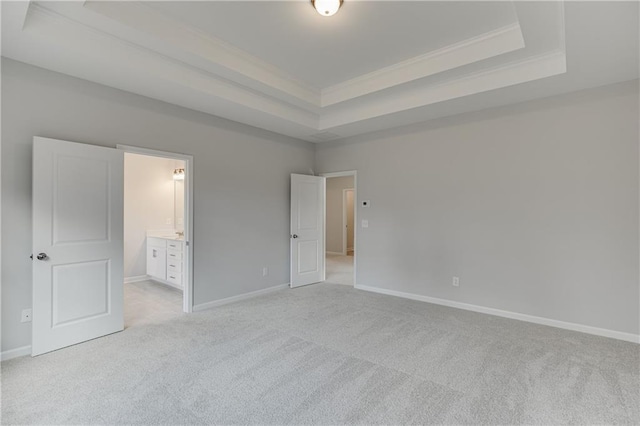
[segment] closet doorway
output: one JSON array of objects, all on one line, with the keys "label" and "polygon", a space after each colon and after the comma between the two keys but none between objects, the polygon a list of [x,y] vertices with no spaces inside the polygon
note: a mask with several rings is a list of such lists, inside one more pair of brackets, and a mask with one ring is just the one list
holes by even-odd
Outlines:
[{"label": "closet doorway", "polygon": [[325,282],[353,286],[355,282],[356,248],[356,202],[357,196],[355,171],[342,172],[322,174],[326,179],[325,245],[326,249],[325,266]]}]

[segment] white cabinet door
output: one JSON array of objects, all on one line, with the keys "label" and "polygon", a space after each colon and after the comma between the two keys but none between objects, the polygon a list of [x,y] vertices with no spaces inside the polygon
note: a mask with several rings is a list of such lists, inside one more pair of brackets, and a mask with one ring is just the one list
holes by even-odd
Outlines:
[{"label": "white cabinet door", "polygon": [[291,174],[291,284],[291,288],[318,282],[325,280],[324,262],[325,258],[324,226],[325,218],[325,177]]},{"label": "white cabinet door", "polygon": [[123,316],[123,152],[115,149],[44,138],[34,137],[33,149],[33,293],[32,355],[37,355],[122,330],[124,325]]},{"label": "white cabinet door", "polygon": [[147,248],[147,275],[158,279],[165,280],[166,278],[166,248],[164,248],[148,245]]}]

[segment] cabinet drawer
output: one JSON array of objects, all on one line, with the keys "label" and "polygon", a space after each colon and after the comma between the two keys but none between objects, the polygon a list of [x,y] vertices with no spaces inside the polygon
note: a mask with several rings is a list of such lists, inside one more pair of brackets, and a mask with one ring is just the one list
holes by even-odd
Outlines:
[{"label": "cabinet drawer", "polygon": [[182,277],[181,273],[177,273],[169,272],[167,274],[166,280],[169,282],[179,286],[182,286]]},{"label": "cabinet drawer", "polygon": [[148,246],[163,248],[166,248],[167,241],[165,239],[152,237],[147,237],[147,242]]},{"label": "cabinet drawer", "polygon": [[175,250],[178,251],[182,251],[182,247],[183,245],[181,241],[170,241],[170,240],[166,242],[166,245],[167,249]]},{"label": "cabinet drawer", "polygon": [[182,261],[182,252],[177,250],[167,249],[167,261],[170,262],[173,260],[178,261],[178,262]]},{"label": "cabinet drawer", "polygon": [[182,262],[174,260],[171,257],[167,262],[167,274],[172,273],[182,274]]}]

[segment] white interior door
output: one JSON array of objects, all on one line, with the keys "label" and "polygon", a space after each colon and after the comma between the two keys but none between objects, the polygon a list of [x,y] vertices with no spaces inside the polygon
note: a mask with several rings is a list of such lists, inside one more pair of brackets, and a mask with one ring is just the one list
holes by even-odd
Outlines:
[{"label": "white interior door", "polygon": [[33,149],[33,285],[32,356],[123,330],[123,152],[119,150],[45,138],[35,137]]},{"label": "white interior door", "polygon": [[324,239],[325,217],[326,179],[322,177],[292,174],[291,179],[291,279],[290,287],[295,287],[325,281],[325,243]]}]

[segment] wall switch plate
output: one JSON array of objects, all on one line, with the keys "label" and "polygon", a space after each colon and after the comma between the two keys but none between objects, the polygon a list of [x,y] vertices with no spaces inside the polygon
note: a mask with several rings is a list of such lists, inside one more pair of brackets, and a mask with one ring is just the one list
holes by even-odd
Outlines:
[{"label": "wall switch plate", "polygon": [[167,218],[166,221],[166,225],[170,225],[172,224],[172,220],[171,218]]},{"label": "wall switch plate", "polygon": [[32,309],[23,309],[21,315],[21,322],[23,323],[27,322],[31,322],[32,318]]},{"label": "wall switch plate", "polygon": [[455,277],[454,275],[452,282],[452,285],[455,287],[459,287],[460,281],[459,277]]},{"label": "wall switch plate", "polygon": [[363,219],[361,223],[362,227],[363,228],[367,228],[369,227],[369,223],[368,220],[364,219]]},{"label": "wall switch plate", "polygon": [[264,277],[268,276],[268,267],[264,267],[262,271],[263,278]]}]

